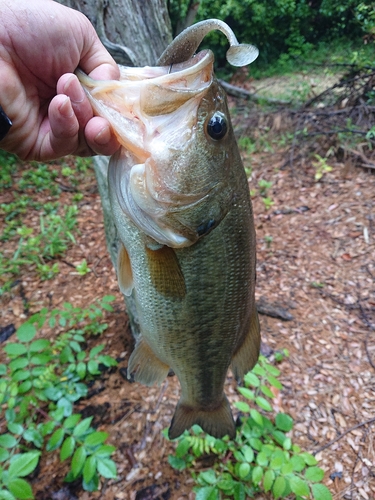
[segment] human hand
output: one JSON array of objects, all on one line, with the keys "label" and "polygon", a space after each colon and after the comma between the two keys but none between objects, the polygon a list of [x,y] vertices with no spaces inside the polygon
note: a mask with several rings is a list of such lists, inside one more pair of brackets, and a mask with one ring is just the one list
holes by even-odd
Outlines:
[{"label": "human hand", "polygon": [[101,43],[92,25],[83,14],[50,0],[2,0],[0,23],[0,104],[13,123],[12,127],[0,144],[0,148],[18,155],[21,159],[44,161],[58,158],[69,154],[88,156],[97,153],[111,156],[120,146],[111,130],[109,123],[103,118],[93,116],[92,108],[77,78],[72,72],[78,67],[95,79],[119,79],[119,68]]}]

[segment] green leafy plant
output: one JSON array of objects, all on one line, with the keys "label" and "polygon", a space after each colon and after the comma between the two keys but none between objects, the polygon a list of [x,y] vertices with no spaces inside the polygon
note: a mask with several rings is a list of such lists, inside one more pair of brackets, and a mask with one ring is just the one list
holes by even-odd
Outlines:
[{"label": "green leafy plant", "polygon": [[[0,260],[0,294],[10,289],[15,277],[26,271],[36,271],[42,280],[53,278],[59,271],[58,263],[51,261],[62,257],[70,244],[75,242],[74,234],[77,227],[77,220],[78,208],[75,203],[81,201],[84,195],[78,188],[84,188],[94,181],[93,172],[89,170],[92,163],[92,159],[82,158],[69,158],[49,164],[43,164],[32,162],[26,168],[15,156],[0,150],[0,166],[1,170],[0,193],[6,190],[9,201],[0,204],[0,213],[5,219],[0,237],[0,241],[11,243],[8,248],[4,245]],[[65,187],[70,200],[63,208],[59,206],[58,197],[61,191],[61,184]],[[82,262],[82,268],[79,272],[83,275],[90,271]],[[30,219],[39,220],[39,227],[30,224]],[[47,195],[51,201],[44,202]],[[65,186],[66,180],[71,186]],[[17,251],[13,251],[16,243]]]},{"label": "green leafy plant", "polygon": [[84,196],[83,193],[75,193],[73,196],[73,202],[78,202],[82,200]]},{"label": "green leafy plant", "polygon": [[[64,180],[64,185],[67,181],[70,184],[72,191],[77,191],[79,186],[85,184],[88,178],[87,173],[92,164],[92,158],[80,158],[76,157],[73,162],[72,159],[68,159],[67,162],[62,159],[60,173]],[[80,192],[75,194],[81,194]]]},{"label": "green leafy plant", "polygon": [[269,189],[272,187],[272,181],[267,181],[264,179],[262,179],[258,181],[259,191],[263,202],[267,211],[269,209],[274,205],[274,202],[270,196],[268,194]]},{"label": "green leafy plant", "polygon": [[52,213],[44,216],[40,214],[40,225],[39,232],[35,234],[33,229],[26,226],[17,227],[16,232],[19,236],[18,247],[11,259],[3,259],[0,263],[0,275],[9,274],[14,277],[19,274],[24,266],[30,267],[34,266],[42,279],[48,279],[54,276],[58,271],[58,263],[48,264],[51,260],[61,256],[67,250],[68,245],[75,242],[73,233],[77,223],[78,208],[74,205],[64,207],[64,211],[63,215]]},{"label": "green leafy plant", "polygon": [[318,281],[314,281],[312,282],[311,283],[311,287],[321,289],[319,288],[323,288],[325,287],[325,283]]},{"label": "green leafy plant", "polygon": [[[178,441],[175,455],[168,456],[170,465],[179,470],[190,468],[196,484],[195,489],[197,500],[215,500],[228,499],[243,500],[247,497],[252,497],[258,492],[270,492],[274,498],[284,498],[292,494],[297,499],[331,500],[332,496],[327,487],[321,483],[325,472],[317,466],[317,460],[311,454],[301,451],[300,447],[292,443],[288,433],[293,427],[293,419],[287,414],[279,412],[272,419],[267,416],[273,412],[272,402],[275,388],[278,392],[283,387],[279,380],[280,371],[265,358],[261,356],[257,365],[244,378],[245,387],[237,387],[244,400],[234,403],[240,413],[236,438],[232,440],[227,438],[217,439],[202,432],[200,426],[194,426],[190,433],[186,431]],[[199,472],[200,459],[210,454],[214,464],[212,468]],[[285,356],[280,352],[279,359]]]},{"label": "green leafy plant", "polygon": [[20,190],[24,191],[29,189],[37,192],[44,191],[49,191],[53,195],[57,195],[60,193],[60,189],[54,180],[58,177],[58,173],[56,169],[51,169],[49,165],[41,163],[35,162],[31,162],[31,168],[23,171],[20,179],[18,182],[18,186]]},{"label": "green leafy plant", "polygon": [[270,235],[265,235],[264,240],[267,246],[267,248],[270,248],[273,241],[273,237]]},{"label": "green leafy plant", "polygon": [[[62,257],[70,245],[75,243],[74,235],[77,230],[77,221],[78,207],[74,204],[74,200],[80,201],[84,195],[75,189],[70,191],[71,202],[61,208],[57,199],[60,193],[59,176],[67,175],[75,181],[86,184],[94,179],[86,174],[92,160],[82,159],[76,161],[70,160],[71,168],[66,164],[40,164],[32,162],[29,169],[25,170],[21,162],[14,156],[0,150],[0,164],[2,173],[0,184],[0,193],[7,190],[8,202],[0,204],[0,213],[3,217],[4,222],[0,239],[4,243],[9,242],[9,246],[3,245],[0,257],[0,295],[10,289],[15,278],[24,272],[36,272],[42,280],[51,279],[59,272],[59,266],[55,259]],[[39,220],[39,227],[29,222],[32,220]],[[82,265],[82,275],[90,271]],[[50,201],[44,202],[45,195],[49,197]]]},{"label": "green leafy plant", "polygon": [[262,197],[263,196],[267,196],[268,191],[272,186],[272,181],[267,181],[264,179],[262,179],[258,181],[259,190]]},{"label": "green leafy plant", "polygon": [[317,160],[316,162],[312,162],[313,165],[315,169],[315,175],[314,177],[316,182],[317,182],[322,179],[323,176],[327,173],[332,171],[334,169],[329,165],[327,163],[327,158],[322,158],[319,154],[315,154],[314,156]]},{"label": "green leafy plant", "polygon": [[238,139],[238,146],[248,154],[250,155],[256,152],[257,148],[256,141],[252,138],[248,136],[243,136]]},{"label": "green leafy plant", "polygon": [[14,155],[6,152],[0,149],[0,167],[1,171],[0,184],[0,190],[7,189],[12,186],[12,173],[14,172],[17,162],[17,157]]},{"label": "green leafy plant", "polygon": [[[371,139],[375,139],[375,126],[372,126],[368,131],[366,135],[366,139],[371,140]],[[374,100],[375,98],[375,93],[374,95]]]},{"label": "green leafy plant", "polygon": [[366,2],[359,2],[355,7],[354,11],[355,13],[355,17],[361,28],[369,36],[370,40],[375,34],[375,10],[373,4],[369,4]]},{"label": "green leafy plant", "polygon": [[87,274],[91,271],[87,263],[86,259],[83,259],[81,263],[76,266],[76,269],[79,275],[82,276],[86,275]]},{"label": "green leafy plant", "polygon": [[269,197],[262,197],[262,200],[265,206],[266,210],[270,209],[274,204],[274,201]]},{"label": "green leafy plant", "polygon": [[[104,311],[111,311],[112,296],[106,296],[100,302],[85,309],[75,308],[66,302],[63,309],[50,310],[44,309],[29,318],[16,332],[17,342],[9,342],[3,347],[9,362],[0,365],[0,401],[4,414],[7,432],[0,434],[0,497],[7,500],[33,498],[31,485],[23,478],[35,470],[43,449],[50,452],[58,450],[61,462],[70,459],[70,470],[65,480],[72,481],[82,477],[83,489],[93,491],[98,488],[100,475],[106,478],[116,478],[116,465],[110,457],[116,448],[105,443],[109,434],[97,431],[91,426],[92,417],[84,418],[73,412],[74,402],[87,395],[88,388],[82,381],[89,380],[100,373],[100,366],[111,367],[117,364],[113,358],[102,353],[105,345],[98,345],[86,352],[84,348],[87,335],[102,333],[108,326],[102,322]],[[51,340],[37,336],[37,330],[47,326],[54,329],[61,329],[61,333]]]}]

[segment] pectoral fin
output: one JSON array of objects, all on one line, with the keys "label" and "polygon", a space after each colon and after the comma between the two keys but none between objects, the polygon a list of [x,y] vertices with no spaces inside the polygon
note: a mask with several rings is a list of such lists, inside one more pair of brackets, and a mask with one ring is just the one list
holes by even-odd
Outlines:
[{"label": "pectoral fin", "polygon": [[253,311],[251,315],[249,330],[243,342],[233,356],[231,364],[232,371],[236,380],[238,381],[242,380],[244,375],[253,368],[257,361],[259,356],[260,344],[260,328],[257,310],[254,303]]},{"label": "pectoral fin", "polygon": [[127,296],[130,296],[134,287],[133,277],[130,260],[128,253],[123,244],[121,243],[119,248],[117,265],[118,279],[119,286],[122,293]]},{"label": "pectoral fin", "polygon": [[175,251],[171,248],[167,246],[163,246],[155,251],[147,247],[146,248],[146,253],[148,258],[148,262],[150,274],[153,284],[158,292],[169,298],[183,298],[186,293],[186,287],[184,278]]},{"label": "pectoral fin", "polygon": [[129,359],[127,374],[129,376],[134,373],[134,380],[147,386],[151,386],[155,383],[160,384],[165,379],[168,374],[169,368],[166,364],[159,360],[150,347],[141,337]]},{"label": "pectoral fin", "polygon": [[181,435],[185,430],[196,424],[200,426],[206,432],[214,437],[221,438],[228,434],[230,438],[235,438],[235,425],[228,400],[223,393],[223,398],[220,404],[214,408],[197,408],[187,405],[180,401],[177,406],[168,433],[170,439],[174,439]]}]

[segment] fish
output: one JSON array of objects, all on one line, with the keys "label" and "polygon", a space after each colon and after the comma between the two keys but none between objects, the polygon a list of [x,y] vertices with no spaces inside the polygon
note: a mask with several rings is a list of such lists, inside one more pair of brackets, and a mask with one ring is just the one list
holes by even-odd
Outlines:
[{"label": "fish", "polygon": [[214,74],[214,54],[209,50],[196,51],[207,32],[218,29],[226,35],[230,44],[226,57],[232,64],[240,66],[251,63],[258,55],[255,46],[238,43],[231,29],[222,21],[211,19],[193,25],[176,37],[160,57],[156,66],[139,68],[121,67],[119,81],[94,81],[78,69],[77,75],[92,105],[94,112],[108,120],[121,145],[120,149],[111,157],[108,169],[108,186],[112,212],[119,238],[117,273],[119,288],[126,297],[133,296],[141,330],[128,363],[128,372],[136,381],[146,385],[160,384],[172,369],[180,382],[181,394],[168,433],[170,439],[174,439],[195,424],[214,437],[235,436],[236,430],[231,408],[224,391],[224,385],[229,367],[238,382],[257,363],[260,345],[260,329],[255,302],[256,246],[254,222],[248,183],[232,127],[225,93]]}]

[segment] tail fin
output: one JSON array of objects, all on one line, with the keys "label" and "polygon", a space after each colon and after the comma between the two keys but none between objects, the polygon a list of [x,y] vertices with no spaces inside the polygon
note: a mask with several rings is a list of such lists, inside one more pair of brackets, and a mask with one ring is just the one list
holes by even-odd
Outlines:
[{"label": "tail fin", "polygon": [[201,409],[186,405],[181,402],[178,403],[168,433],[170,439],[174,439],[178,437],[187,429],[196,424],[200,426],[207,433],[217,438],[221,438],[228,434],[230,438],[234,438],[236,433],[235,426],[229,403],[224,393],[223,398],[219,406],[212,409]]}]

